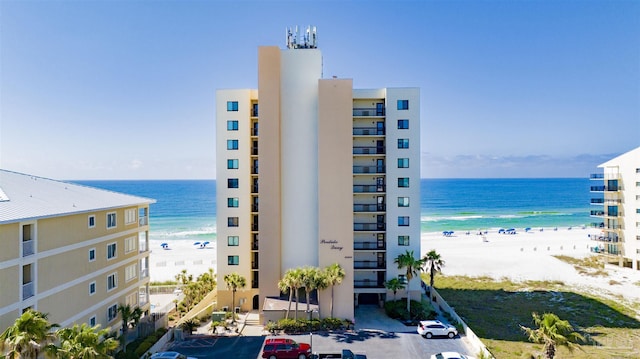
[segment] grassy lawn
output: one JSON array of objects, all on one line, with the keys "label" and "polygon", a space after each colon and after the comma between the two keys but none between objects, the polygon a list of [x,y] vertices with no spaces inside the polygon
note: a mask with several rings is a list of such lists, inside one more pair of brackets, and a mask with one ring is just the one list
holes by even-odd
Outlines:
[{"label": "grassy lawn", "polygon": [[[467,323],[497,358],[504,359],[538,358],[542,351],[542,345],[535,345],[528,342],[519,325],[533,327],[531,312],[545,313],[551,312],[568,321],[591,342],[571,352],[561,347],[555,358],[637,358],[640,351],[640,323],[638,319],[637,303],[627,303],[623,301],[596,297],[565,286],[562,282],[530,282],[516,283],[506,280],[497,281],[486,277],[440,276],[436,276],[435,286],[443,297]],[[423,277],[428,283],[428,276]]]}]

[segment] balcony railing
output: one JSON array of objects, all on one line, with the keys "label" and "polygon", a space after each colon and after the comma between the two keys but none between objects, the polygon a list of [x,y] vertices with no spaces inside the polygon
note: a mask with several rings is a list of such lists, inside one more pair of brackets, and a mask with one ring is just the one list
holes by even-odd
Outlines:
[{"label": "balcony railing", "polygon": [[142,216],[140,217],[139,218],[139,226],[144,226],[148,225],[148,217],[146,216]]},{"label": "balcony railing", "polygon": [[259,189],[259,186],[258,185],[254,185],[252,186],[251,187],[251,193],[258,193]]},{"label": "balcony railing", "polygon": [[146,252],[148,250],[146,241],[142,240],[138,242],[139,253]]},{"label": "balcony railing", "polygon": [[353,173],[385,173],[385,166],[353,166]]},{"label": "balcony railing", "polygon": [[23,241],[22,244],[22,256],[24,257],[32,255],[35,253],[35,247],[34,240],[29,240],[27,241]]},{"label": "balcony railing", "polygon": [[590,211],[590,216],[593,216],[600,217],[604,216],[604,211],[598,210],[594,210]]},{"label": "balcony railing", "polygon": [[592,198],[590,201],[591,204],[604,204],[604,199],[602,198]]},{"label": "balcony railing", "polygon": [[359,127],[357,128],[353,128],[353,135],[360,136],[381,136],[385,135],[385,129],[383,128],[371,127]]},{"label": "balcony railing", "polygon": [[251,135],[254,136],[258,136],[258,128],[252,128],[251,131]]},{"label": "balcony railing", "polygon": [[615,205],[623,203],[621,199],[606,199],[605,201],[604,199],[604,204],[607,205]]},{"label": "balcony railing", "polygon": [[28,282],[30,283],[23,284],[22,293],[22,299],[24,300],[34,296],[34,282]]},{"label": "balcony railing", "polygon": [[363,279],[365,280],[354,280],[354,287],[357,288],[384,288],[384,284],[383,282],[379,282],[376,280]]},{"label": "balcony railing", "polygon": [[256,223],[255,223],[251,225],[251,230],[254,231],[258,231],[259,229],[259,225]]},{"label": "balcony railing", "polygon": [[357,117],[378,116],[385,116],[385,109],[386,108],[383,107],[379,108],[353,108],[353,116]]},{"label": "balcony railing", "polygon": [[605,224],[602,222],[594,222],[589,225],[593,228],[604,228]]},{"label": "balcony railing", "polygon": [[386,190],[386,186],[384,185],[354,185],[352,190],[356,193],[368,193],[381,192],[385,192]]},{"label": "balcony railing", "polygon": [[259,174],[259,170],[258,166],[251,166],[251,174]]},{"label": "balcony railing", "polygon": [[254,240],[252,243],[252,250],[259,250],[259,242],[258,240]]},{"label": "balcony railing", "polygon": [[142,268],[140,271],[140,279],[145,278],[149,276],[149,272],[148,268]]},{"label": "balcony railing", "polygon": [[253,261],[252,262],[251,268],[254,269],[259,269],[259,265],[257,260]]},{"label": "balcony railing", "polygon": [[605,186],[591,186],[590,189],[591,192],[603,192],[605,190]]},{"label": "balcony railing", "polygon": [[384,204],[354,204],[354,212],[375,212],[386,211],[386,205]]},{"label": "balcony railing", "polygon": [[354,223],[354,231],[382,231],[386,230],[386,224],[384,223]]},{"label": "balcony railing", "polygon": [[381,263],[375,260],[369,261],[370,260],[365,260],[363,261],[354,261],[354,269],[385,269],[386,267],[385,263],[383,262]]},{"label": "balcony railing", "polygon": [[372,146],[354,146],[353,149],[353,154],[363,154],[367,155],[372,154],[385,154],[385,149],[384,147]]},{"label": "balcony railing", "polygon": [[149,302],[149,295],[145,287],[144,289],[140,289],[139,294],[139,305],[142,306]]},{"label": "balcony railing", "polygon": [[251,150],[251,155],[253,156],[257,156],[258,154],[258,147],[252,147]]},{"label": "balcony railing", "polygon": [[590,179],[596,180],[603,179],[604,179],[604,175],[605,174],[601,173],[590,174]]},{"label": "balcony railing", "polygon": [[610,225],[602,227],[600,228],[604,228],[605,232],[607,230],[619,230],[624,229],[624,226],[619,224],[617,225]]},{"label": "balcony railing", "polygon": [[259,210],[259,205],[257,204],[252,204],[251,207],[251,211],[254,212],[258,212]]},{"label": "balcony railing", "polygon": [[372,250],[370,249],[384,250],[386,247],[384,242],[380,243],[374,242],[354,242],[354,249],[357,250]]},{"label": "balcony railing", "polygon": [[252,290],[254,288],[259,288],[259,282],[254,280],[252,280],[251,282],[251,286]]}]

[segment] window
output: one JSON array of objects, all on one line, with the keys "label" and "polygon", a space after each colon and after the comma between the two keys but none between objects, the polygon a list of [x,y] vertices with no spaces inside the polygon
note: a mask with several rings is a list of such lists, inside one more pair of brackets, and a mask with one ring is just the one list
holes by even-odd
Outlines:
[{"label": "window", "polygon": [[407,100],[397,100],[397,110],[408,110],[409,108],[409,101]]},{"label": "window", "polygon": [[228,188],[239,188],[239,182],[238,178],[230,178],[227,180],[227,184]]},{"label": "window", "polygon": [[107,229],[113,228],[116,227],[117,222],[116,221],[116,213],[114,212],[107,214]]},{"label": "window", "polygon": [[228,159],[227,162],[227,168],[230,169],[238,169],[239,167],[239,160],[237,159]]},{"label": "window", "polygon": [[227,140],[227,150],[238,150],[238,140],[236,139],[230,139],[232,140]]},{"label": "window", "polygon": [[402,177],[398,178],[398,187],[401,188],[408,188],[409,186],[409,178],[407,177]]},{"label": "window", "polygon": [[133,263],[135,264],[130,265],[125,268],[125,281],[128,282],[132,280],[137,277],[137,263]]},{"label": "window", "polygon": [[125,210],[125,224],[127,225],[136,223],[137,221],[136,214],[137,216],[137,209],[133,208],[135,209],[129,209]]},{"label": "window", "polygon": [[239,244],[239,236],[228,236],[228,246],[238,246]]},{"label": "window", "polygon": [[88,227],[90,228],[94,228],[95,226],[95,215],[90,215],[88,218]]},{"label": "window", "polygon": [[114,320],[117,316],[117,304],[111,305],[113,306],[108,307],[107,314],[107,321],[110,322]]},{"label": "window", "polygon": [[97,317],[93,316],[89,319],[89,326],[93,327],[96,326],[96,318]]},{"label": "window", "polygon": [[96,259],[96,252],[95,248],[91,248],[88,252],[88,258],[89,262],[95,261]]},{"label": "window", "polygon": [[94,281],[89,284],[89,295],[92,295],[96,293],[96,282]]},{"label": "window", "polygon": [[407,235],[402,235],[398,236],[398,245],[401,246],[409,246],[409,238],[411,238]]},{"label": "window", "polygon": [[237,131],[238,129],[238,121],[236,120],[228,120],[227,123],[227,130],[230,131]]},{"label": "window", "polygon": [[398,197],[398,207],[409,207],[409,197]]},{"label": "window", "polygon": [[139,294],[138,292],[134,292],[134,293],[128,295],[125,299],[125,305],[130,305],[128,306],[135,308],[137,305],[138,307],[138,300]]},{"label": "window", "polygon": [[409,148],[409,139],[398,139],[398,144],[397,142],[398,149],[405,149]]},{"label": "window", "polygon": [[232,256],[228,256],[228,265],[239,265],[239,257],[238,255],[234,255]]},{"label": "window", "polygon": [[407,216],[399,216],[398,219],[398,226],[409,226],[409,217]]},{"label": "window", "polygon": [[116,257],[117,255],[117,245],[116,243],[112,243],[107,245],[107,259],[111,259]]},{"label": "window", "polygon": [[238,227],[239,223],[239,221],[238,217],[228,217],[228,227]]},{"label": "window", "polygon": [[407,158],[398,158],[397,165],[398,163],[398,168],[409,168],[409,159]]},{"label": "window", "polygon": [[232,111],[237,112],[238,110],[238,102],[236,101],[227,101],[227,111]]},{"label": "window", "polygon": [[398,123],[397,128],[400,129],[409,129],[409,120],[407,119],[400,119],[396,122]]},{"label": "window", "polygon": [[111,273],[107,278],[107,291],[110,291],[116,288],[117,288],[117,273]]},{"label": "window", "polygon": [[228,203],[228,208],[237,208],[239,205],[239,199],[237,198],[229,198],[227,199]]},{"label": "window", "polygon": [[135,251],[137,248],[137,244],[138,240],[137,237],[130,237],[125,239],[125,254]]}]

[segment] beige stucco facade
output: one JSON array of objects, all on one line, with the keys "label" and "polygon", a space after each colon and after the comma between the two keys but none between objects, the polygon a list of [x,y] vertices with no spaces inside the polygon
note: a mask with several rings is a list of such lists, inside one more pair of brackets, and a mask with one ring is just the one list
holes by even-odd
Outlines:
[{"label": "beige stucco facade", "polygon": [[[77,211],[56,213],[54,208],[44,215],[18,219],[11,211],[12,202],[25,202],[23,209],[31,205],[27,199],[9,185],[20,181],[19,175],[11,174],[12,178],[19,178],[3,188],[9,197],[9,201],[0,201],[0,284],[0,332],[12,324],[24,309],[31,308],[49,314],[49,320],[64,327],[77,323],[98,324],[105,328],[119,329],[121,325],[118,315],[109,315],[109,307],[128,304],[141,307],[145,311],[149,309],[148,285],[149,281],[148,255],[149,205],[153,200],[129,196],[121,207],[113,206],[111,198],[109,208],[81,209]],[[39,179],[49,186],[44,190],[38,203],[50,203],[64,201],[54,192],[61,186],[67,186],[62,191],[77,186],[46,179]],[[89,193],[95,191],[106,198],[119,196],[100,190],[83,187],[78,191]],[[107,228],[107,217],[111,218],[111,225]],[[43,207],[56,207],[50,204]]]},{"label": "beige stucco facade", "polygon": [[592,186],[590,191],[602,193],[601,197],[591,201],[595,209],[591,211],[592,216],[597,218],[601,221],[594,224],[602,229],[602,235],[597,237],[599,252],[610,258],[611,262],[640,271],[640,146],[598,166],[603,169],[601,174],[592,175],[591,179],[603,182],[604,186]]},{"label": "beige stucco facade", "polygon": [[[244,310],[261,309],[266,297],[284,297],[276,285],[288,269],[306,266],[326,267],[337,262],[347,272],[343,283],[334,288],[334,317],[353,318],[355,306],[364,303],[380,304],[388,295],[384,282],[403,273],[393,263],[394,258],[409,249],[420,256],[420,171],[419,88],[353,89],[352,79],[322,79],[322,55],[317,48],[281,48],[271,46],[258,48],[258,90],[219,90],[216,95],[217,138],[217,205],[219,306],[229,306],[230,296],[223,283],[224,275],[236,271],[247,278],[248,287],[237,293],[235,305]],[[330,289],[319,292],[320,317],[330,316]],[[414,280],[408,293],[419,299],[420,283]]]}]

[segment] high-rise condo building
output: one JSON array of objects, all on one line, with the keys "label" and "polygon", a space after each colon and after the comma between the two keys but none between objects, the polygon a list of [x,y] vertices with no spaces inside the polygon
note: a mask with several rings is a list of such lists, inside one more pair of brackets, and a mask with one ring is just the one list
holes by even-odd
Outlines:
[{"label": "high-rise condo building", "polygon": [[11,326],[24,310],[31,308],[50,315],[47,319],[64,327],[82,323],[119,330],[123,324],[116,308],[120,305],[129,305],[133,308],[139,307],[144,311],[149,310],[149,252],[148,248],[149,206],[154,200],[4,170],[0,170],[0,276],[0,332]]},{"label": "high-rise condo building", "polygon": [[594,208],[591,212],[591,216],[601,220],[592,225],[602,229],[601,235],[593,237],[600,243],[591,249],[603,254],[612,262],[638,270],[640,269],[640,147],[612,159],[598,166],[603,169],[602,173],[592,174],[591,179],[602,183],[598,185],[591,186],[591,192],[600,194],[595,198],[591,198],[591,203]]},{"label": "high-rise condo building", "polygon": [[[352,79],[323,78],[321,51],[316,46],[315,29],[308,29],[304,38],[291,33],[287,35],[287,48],[268,46],[258,48],[258,89],[219,90],[216,95],[218,279],[218,307],[231,305],[231,295],[222,280],[226,274],[237,272],[247,279],[247,288],[236,293],[234,306],[240,306],[242,310],[263,309],[264,298],[281,296],[277,283],[288,269],[306,266],[325,267],[337,263],[347,272],[344,281],[334,288],[334,317],[353,318],[354,308],[359,303],[378,303],[392,297],[384,285],[387,280],[401,276],[407,270],[398,268],[393,259],[409,250],[420,257],[420,96],[418,88],[353,89]],[[330,290],[319,292],[320,317],[329,316]],[[419,280],[413,280],[409,289],[412,297],[419,298]]]}]

